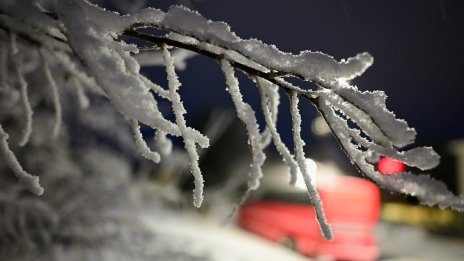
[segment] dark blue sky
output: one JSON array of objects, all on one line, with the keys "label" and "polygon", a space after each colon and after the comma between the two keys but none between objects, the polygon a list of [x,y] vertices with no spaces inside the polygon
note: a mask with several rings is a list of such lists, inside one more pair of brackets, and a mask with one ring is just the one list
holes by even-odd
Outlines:
[{"label": "dark blue sky", "polygon": [[[359,52],[367,51],[375,57],[374,65],[362,76],[353,81],[361,90],[384,90],[388,96],[387,105],[398,117],[406,119],[412,127],[417,128],[419,141],[445,144],[450,140],[464,137],[464,124],[462,120],[464,111],[464,84],[461,80],[464,76],[464,1],[417,0],[401,1],[383,0],[379,1],[333,0],[318,1],[304,0],[285,1],[269,0],[224,0],[220,1],[206,0],[190,0],[191,8],[197,10],[208,19],[226,21],[240,38],[257,38],[267,43],[274,44],[284,51],[297,53],[302,50],[322,51],[339,59],[350,57]],[[209,62],[204,58],[193,58],[189,64],[193,65],[182,75],[185,87],[186,105],[194,108],[199,112],[211,105],[232,105],[223,90],[224,86],[222,74],[215,62]],[[173,1],[153,1],[153,6],[165,10]],[[251,85],[243,82],[242,90],[256,94]],[[312,118],[315,112],[308,107],[305,117]],[[251,96],[250,103],[255,99]]]}]

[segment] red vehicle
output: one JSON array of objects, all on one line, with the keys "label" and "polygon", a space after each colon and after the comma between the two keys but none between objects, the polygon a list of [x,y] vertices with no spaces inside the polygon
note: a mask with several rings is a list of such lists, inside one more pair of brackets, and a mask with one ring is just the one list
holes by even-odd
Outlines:
[{"label": "red vehicle", "polygon": [[273,193],[271,197],[245,204],[239,215],[238,222],[243,228],[278,243],[286,245],[307,256],[325,256],[335,260],[368,261],[376,260],[380,254],[372,231],[378,221],[380,212],[380,190],[371,182],[358,178],[342,176],[337,176],[333,181],[317,188],[319,192],[324,205],[326,216],[334,231],[334,240],[326,241],[322,236],[316,220],[314,208],[308,204],[309,199],[307,195],[301,198],[302,193]]}]

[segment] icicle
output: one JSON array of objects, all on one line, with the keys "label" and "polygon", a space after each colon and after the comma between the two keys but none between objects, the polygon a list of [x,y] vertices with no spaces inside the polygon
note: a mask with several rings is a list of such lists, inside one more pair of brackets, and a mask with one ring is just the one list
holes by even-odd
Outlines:
[{"label": "icicle", "polygon": [[19,180],[26,186],[28,190],[37,195],[43,194],[44,189],[40,186],[39,181],[39,177],[31,175],[24,170],[18,161],[14,154],[10,149],[7,141],[9,137],[7,133],[4,130],[0,123],[0,151],[2,155],[3,153],[3,158]]},{"label": "icicle", "polygon": [[238,79],[234,76],[234,70],[230,63],[226,60],[222,58],[221,63],[221,67],[225,76],[229,92],[231,96],[237,112],[237,115],[244,125],[248,133],[249,141],[252,153],[253,161],[251,165],[251,169],[249,187],[251,190],[255,190],[259,187],[260,181],[263,175],[261,169],[266,157],[262,149],[261,138],[258,125],[256,120],[255,113],[249,104],[245,103],[240,92]]},{"label": "icicle", "polygon": [[277,117],[272,116],[276,115],[271,112],[267,101],[268,99],[266,94],[265,87],[263,87],[264,80],[257,77],[256,82],[261,94],[261,104],[265,120],[269,131],[271,135],[276,148],[281,155],[284,161],[290,169],[290,176],[291,174],[290,183],[291,185],[295,185],[297,178],[298,172],[298,165],[293,156],[290,152],[286,145],[282,142],[281,138],[277,130],[276,125]]},{"label": "icicle", "polygon": [[42,64],[44,68],[45,75],[52,89],[54,105],[55,109],[55,122],[53,130],[53,137],[55,138],[58,136],[59,132],[62,122],[62,111],[59,93],[59,91],[55,81],[50,70],[48,63],[43,52],[43,49],[39,49],[39,53],[41,57],[42,63]]},{"label": "icicle", "polygon": [[132,131],[133,131],[137,147],[141,154],[146,158],[153,161],[153,162],[158,163],[160,162],[160,157],[159,153],[151,151],[150,149],[144,140],[141,131],[140,133],[140,128],[139,124],[137,120],[132,119],[130,120]]},{"label": "icicle", "polygon": [[22,65],[21,62],[16,55],[18,51],[17,46],[15,34],[11,34],[11,50],[15,50],[11,53],[14,70],[19,82],[22,102],[26,113],[26,124],[22,132],[22,136],[19,142],[19,146],[25,146],[29,140],[32,132],[33,111],[30,104],[28,96],[28,84],[23,75],[21,68]]},{"label": "icicle", "polygon": [[196,207],[200,207],[203,200],[203,191],[204,183],[202,174],[198,162],[199,158],[194,139],[188,131],[188,130],[184,116],[183,116],[186,112],[181,100],[178,90],[181,85],[177,77],[174,66],[174,61],[164,43],[162,46],[168,80],[171,101],[172,103],[172,108],[176,118],[177,123],[184,139],[184,145],[190,159],[190,166],[191,172],[194,177],[195,188],[194,191],[194,204]]},{"label": "icicle", "polygon": [[304,153],[304,142],[301,138],[300,134],[301,130],[301,116],[298,109],[298,96],[297,92],[292,92],[290,97],[291,107],[291,112],[293,124],[293,136],[295,147],[295,156],[297,161],[311,200],[314,206],[316,213],[317,219],[319,223],[322,233],[327,240],[331,240],[333,237],[331,228],[326,219],[323,209],[322,202],[319,196],[319,194],[314,185],[312,185],[310,176],[306,167],[306,161]]}]

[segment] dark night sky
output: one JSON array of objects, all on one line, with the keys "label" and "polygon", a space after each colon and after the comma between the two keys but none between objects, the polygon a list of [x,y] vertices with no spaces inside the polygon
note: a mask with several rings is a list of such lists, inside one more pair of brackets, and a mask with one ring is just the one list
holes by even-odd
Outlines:
[{"label": "dark night sky", "polygon": [[[209,19],[227,22],[240,38],[257,38],[269,44],[274,44],[284,51],[296,53],[302,50],[322,51],[338,59],[347,58],[360,52],[367,51],[375,57],[374,65],[362,76],[353,81],[361,90],[383,90],[388,94],[387,107],[399,117],[405,119],[417,130],[419,143],[445,144],[452,139],[464,138],[464,124],[462,120],[464,109],[464,85],[461,80],[464,74],[464,1],[415,0],[403,1],[382,0],[378,1],[330,0],[321,1],[307,0],[292,1],[262,0],[228,0],[224,1],[202,0],[190,0],[190,7]],[[181,74],[185,88],[186,106],[194,108],[193,117],[199,112],[211,105],[231,105],[230,99],[223,93],[224,84],[221,72],[215,62],[209,62],[204,58],[199,57],[190,60],[191,69]],[[152,6],[166,10],[173,1],[154,1]],[[255,92],[250,84],[244,83],[241,89],[252,94],[249,101],[253,103]],[[302,116],[311,118],[315,112],[311,109]]]}]

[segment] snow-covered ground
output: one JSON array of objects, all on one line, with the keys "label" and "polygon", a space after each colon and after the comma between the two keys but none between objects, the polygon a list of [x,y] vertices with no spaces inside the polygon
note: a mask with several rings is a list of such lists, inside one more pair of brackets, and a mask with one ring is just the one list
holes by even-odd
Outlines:
[{"label": "snow-covered ground", "polygon": [[208,220],[192,211],[176,211],[155,207],[147,207],[145,211],[136,210],[132,212],[125,210],[110,213],[97,225],[83,224],[81,231],[74,231],[75,236],[82,233],[82,241],[74,239],[71,244],[63,240],[39,251],[33,255],[17,253],[12,260],[27,261],[31,260],[84,261],[218,261],[304,261],[311,260],[291,251],[246,232],[232,225],[221,226],[220,222]]},{"label": "snow-covered ground", "polygon": [[154,255],[160,257],[165,253],[167,258],[162,260],[183,260],[226,261],[269,261],[276,260],[297,261],[310,260],[295,253],[258,237],[240,230],[231,225],[223,226],[218,222],[212,220],[208,220],[192,214],[187,215],[173,212],[156,210],[147,212],[141,217],[141,221],[146,224],[157,237],[162,238],[162,243],[149,251],[158,252]]}]

